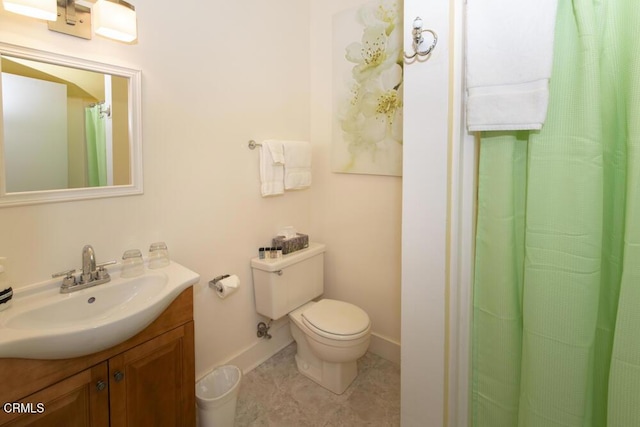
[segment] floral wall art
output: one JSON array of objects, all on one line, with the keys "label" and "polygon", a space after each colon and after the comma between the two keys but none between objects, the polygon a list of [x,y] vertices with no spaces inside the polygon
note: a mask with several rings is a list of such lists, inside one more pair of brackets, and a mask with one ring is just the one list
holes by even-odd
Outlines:
[{"label": "floral wall art", "polygon": [[403,108],[402,1],[374,0],[357,7],[342,12],[333,16],[333,91],[332,168],[334,172],[401,176],[402,172],[402,112]]}]

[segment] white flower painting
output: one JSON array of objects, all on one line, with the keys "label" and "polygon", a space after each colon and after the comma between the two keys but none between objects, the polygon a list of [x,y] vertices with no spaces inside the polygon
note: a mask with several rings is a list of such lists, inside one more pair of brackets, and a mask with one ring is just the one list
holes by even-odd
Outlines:
[{"label": "white flower painting", "polygon": [[390,0],[372,0],[357,8],[344,11],[333,16],[333,125],[332,168],[335,172],[387,175],[402,176],[402,115],[403,107],[402,82],[403,74],[402,37],[402,2]]}]

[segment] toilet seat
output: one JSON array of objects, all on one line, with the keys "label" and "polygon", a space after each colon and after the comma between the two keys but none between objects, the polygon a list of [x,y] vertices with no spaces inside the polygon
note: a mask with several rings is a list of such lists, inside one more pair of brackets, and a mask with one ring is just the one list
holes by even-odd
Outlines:
[{"label": "toilet seat", "polygon": [[370,329],[370,319],[366,312],[360,308],[347,302],[328,299],[323,299],[304,310],[301,314],[302,321],[309,330],[325,338],[343,341],[358,339],[368,334]]}]

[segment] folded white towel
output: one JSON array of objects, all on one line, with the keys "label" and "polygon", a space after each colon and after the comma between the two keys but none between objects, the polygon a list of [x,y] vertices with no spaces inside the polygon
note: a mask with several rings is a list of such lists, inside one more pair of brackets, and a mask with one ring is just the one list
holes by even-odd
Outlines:
[{"label": "folded white towel", "polygon": [[282,141],[276,140],[266,140],[261,144],[266,144],[270,151],[272,159],[274,164],[278,164],[283,165],[285,164],[284,150],[284,146]]},{"label": "folded white towel", "polygon": [[467,105],[467,123],[469,131],[494,130],[517,130],[540,129],[545,121],[548,102],[548,86],[552,68],[554,35],[557,0],[468,0],[467,7],[466,77],[468,94]]},{"label": "folded white towel", "polygon": [[284,185],[285,189],[301,189],[308,188],[311,184],[311,146],[309,142],[301,141],[283,141],[284,151]]},{"label": "folded white towel", "polygon": [[260,167],[261,193],[263,197],[284,194],[284,168],[283,163],[284,159],[284,155],[282,155],[282,161],[275,163],[272,154],[271,143],[273,142],[274,152],[278,153],[278,145],[283,145],[280,143],[272,141],[264,141],[261,146],[260,153]]}]

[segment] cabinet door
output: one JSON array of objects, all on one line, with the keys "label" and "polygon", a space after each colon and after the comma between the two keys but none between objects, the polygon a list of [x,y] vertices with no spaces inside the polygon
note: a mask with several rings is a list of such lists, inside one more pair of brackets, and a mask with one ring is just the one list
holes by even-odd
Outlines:
[{"label": "cabinet door", "polygon": [[109,399],[107,362],[104,362],[57,383],[27,397],[16,404],[5,405],[0,413],[0,425],[7,427],[29,426],[34,427],[109,427]]},{"label": "cabinet door", "polygon": [[193,361],[193,321],[144,343],[109,360],[111,427],[167,426],[176,427],[195,425],[195,377]]}]

